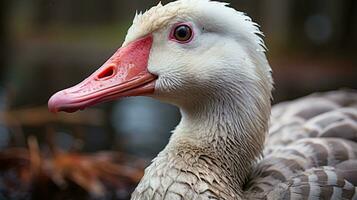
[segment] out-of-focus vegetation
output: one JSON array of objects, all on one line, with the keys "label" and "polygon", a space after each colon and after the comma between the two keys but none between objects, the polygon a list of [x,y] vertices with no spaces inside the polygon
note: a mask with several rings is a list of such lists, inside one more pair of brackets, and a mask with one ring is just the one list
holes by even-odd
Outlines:
[{"label": "out-of-focus vegetation", "polygon": [[0,152],[1,172],[1,176],[0,199],[11,199],[128,199],[132,190],[134,185],[141,179],[146,161],[115,152],[102,152],[90,155],[82,153],[70,152],[64,152],[52,145],[51,146],[51,151],[45,154],[41,152],[36,139],[31,136],[28,140],[28,149],[24,148],[9,148]]},{"label": "out-of-focus vegetation", "polygon": [[[66,198],[71,195],[86,198],[87,195],[125,199],[135,186],[143,166],[141,158],[149,161],[167,142],[171,131],[179,120],[180,116],[177,108],[146,98],[131,98],[116,102],[108,103],[74,114],[60,114],[54,115],[47,112],[46,105],[48,98],[55,92],[79,82],[98,67],[121,45],[136,10],[145,10],[159,2],[151,0],[130,0],[125,1],[111,0],[102,1],[98,0],[37,0],[25,1],[0,1],[0,172],[0,199],[5,195],[14,195],[19,198],[35,195],[48,199],[46,195],[57,194],[59,198]],[[357,1],[353,0],[310,1],[304,0],[231,0],[231,6],[248,14],[261,25],[269,51],[268,57],[274,71],[276,86],[274,97],[276,102],[294,98],[316,91],[336,89],[344,87],[357,88]],[[105,154],[89,154],[103,150],[113,152]],[[42,192],[43,185],[50,185],[51,189],[46,192]],[[27,186],[37,184],[39,188],[30,188]],[[23,187],[18,187],[23,183],[33,183]],[[134,158],[126,154],[134,154]]]}]

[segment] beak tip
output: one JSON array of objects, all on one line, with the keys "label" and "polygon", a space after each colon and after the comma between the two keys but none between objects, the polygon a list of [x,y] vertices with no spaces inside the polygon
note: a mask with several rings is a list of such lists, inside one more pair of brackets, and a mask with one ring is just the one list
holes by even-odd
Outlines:
[{"label": "beak tip", "polygon": [[57,112],[61,111],[60,108],[61,106],[64,102],[64,100],[62,96],[61,92],[58,92],[51,96],[51,97],[48,102],[48,107],[49,111],[53,113],[57,113]]},{"label": "beak tip", "polygon": [[57,113],[58,111],[58,109],[55,104],[52,97],[51,97],[49,101],[48,102],[48,110],[53,113]]},{"label": "beak tip", "polygon": [[60,91],[51,96],[48,102],[48,110],[53,113],[57,113],[62,111],[70,113],[74,112],[80,109],[84,109],[86,107],[80,107],[74,106],[72,100],[66,94],[65,90],[61,91]]}]

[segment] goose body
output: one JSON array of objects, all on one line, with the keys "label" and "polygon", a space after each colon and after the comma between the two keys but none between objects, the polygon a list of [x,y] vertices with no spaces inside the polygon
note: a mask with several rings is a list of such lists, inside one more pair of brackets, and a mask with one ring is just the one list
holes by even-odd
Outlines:
[{"label": "goose body", "polygon": [[270,67],[265,55],[265,47],[258,27],[248,16],[229,7],[224,3],[205,0],[179,0],[164,6],[160,4],[143,13],[137,14],[122,46],[108,61],[82,83],[57,93],[49,101],[49,110],[54,111],[75,111],[102,102],[128,96],[146,95],[175,105],[180,108],[182,119],[174,131],[167,146],[162,150],[145,171],[145,175],[132,195],[132,199],[255,199],[357,199],[357,109],[357,93],[353,91],[340,91],[313,95],[291,102],[279,104],[271,110],[271,92],[273,85]]}]

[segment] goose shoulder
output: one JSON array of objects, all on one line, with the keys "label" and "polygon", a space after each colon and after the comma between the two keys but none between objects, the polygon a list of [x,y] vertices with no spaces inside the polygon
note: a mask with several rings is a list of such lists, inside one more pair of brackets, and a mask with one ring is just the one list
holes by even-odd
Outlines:
[{"label": "goose shoulder", "polygon": [[[317,199],[347,200],[351,199],[353,200],[357,199],[357,188],[352,183],[345,179],[344,174],[334,167],[324,166],[325,167],[313,168],[297,174],[287,181],[279,184],[270,192],[266,196],[268,200],[293,199]],[[355,174],[357,171],[356,166],[353,170]]]},{"label": "goose shoulder", "polygon": [[297,140],[305,138],[324,137],[332,137],[341,138],[357,142],[357,92],[353,90],[343,90],[324,93],[317,93],[289,102],[284,102],[273,107],[269,135],[266,145],[266,151],[281,145],[285,146]]},{"label": "goose shoulder", "polygon": [[272,113],[271,126],[263,157],[257,164],[246,186],[246,192],[249,196],[273,199],[299,199],[303,198],[314,199],[357,199],[356,191],[357,179],[355,175],[357,170],[357,94],[352,91],[336,91],[325,93],[315,94],[290,102],[286,102],[273,107]]}]

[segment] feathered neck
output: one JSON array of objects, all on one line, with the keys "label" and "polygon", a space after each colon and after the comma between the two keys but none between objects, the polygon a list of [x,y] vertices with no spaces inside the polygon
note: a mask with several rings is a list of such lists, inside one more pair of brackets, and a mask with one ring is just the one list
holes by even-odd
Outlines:
[{"label": "feathered neck", "polygon": [[[252,166],[261,154],[263,148],[268,125],[268,121],[270,113],[270,90],[256,87],[256,83],[250,86],[246,85],[246,89],[236,86],[228,89],[217,91],[214,96],[187,106],[181,106],[182,119],[180,123],[174,131],[169,143],[154,161],[153,166],[162,166],[162,162],[168,162],[167,168],[173,167],[183,171],[187,171],[198,175],[200,179],[215,179],[220,184],[222,188],[226,187],[227,192],[239,199],[243,194],[242,187],[251,170]],[[210,166],[207,167],[194,164],[199,163],[199,159],[206,159]],[[183,165],[180,160],[184,160]],[[247,88],[251,89],[249,93]]]},{"label": "feathered neck", "polygon": [[175,146],[181,142],[188,142],[194,146],[208,147],[222,159],[222,163],[228,164],[231,175],[236,178],[237,184],[241,185],[246,177],[252,164],[261,153],[263,148],[268,125],[268,121],[270,113],[270,95],[265,103],[260,102],[251,94],[230,90],[229,93],[225,93],[223,98],[221,96],[224,91],[216,98],[213,98],[200,105],[198,104],[193,107],[187,108],[181,108],[182,120],[173,133],[172,137],[168,146]]}]

